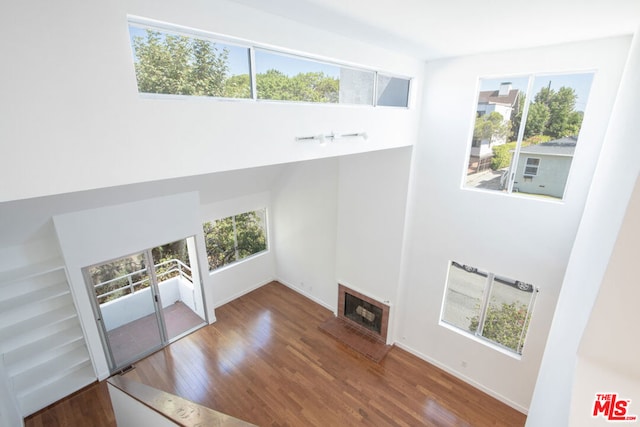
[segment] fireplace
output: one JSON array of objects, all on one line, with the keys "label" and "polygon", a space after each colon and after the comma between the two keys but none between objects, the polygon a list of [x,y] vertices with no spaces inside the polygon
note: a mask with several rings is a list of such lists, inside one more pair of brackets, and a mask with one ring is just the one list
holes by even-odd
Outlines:
[{"label": "fireplace", "polygon": [[389,315],[389,306],[381,302],[362,294],[339,283],[338,312],[338,317],[378,338],[381,342],[386,343],[387,338]]}]

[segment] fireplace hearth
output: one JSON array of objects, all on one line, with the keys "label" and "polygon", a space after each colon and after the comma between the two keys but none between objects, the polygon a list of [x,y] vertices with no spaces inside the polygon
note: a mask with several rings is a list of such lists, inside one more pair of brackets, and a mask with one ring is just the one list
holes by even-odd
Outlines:
[{"label": "fireplace hearth", "polygon": [[379,336],[380,340],[386,343],[388,326],[389,310],[389,306],[343,285],[339,284],[338,313],[338,317],[346,320]]},{"label": "fireplace hearth", "polygon": [[359,292],[339,284],[339,289],[337,317],[333,317],[320,325],[320,329],[331,335],[338,340],[376,362],[380,362],[392,347],[386,344],[390,307],[386,304],[369,297]]}]

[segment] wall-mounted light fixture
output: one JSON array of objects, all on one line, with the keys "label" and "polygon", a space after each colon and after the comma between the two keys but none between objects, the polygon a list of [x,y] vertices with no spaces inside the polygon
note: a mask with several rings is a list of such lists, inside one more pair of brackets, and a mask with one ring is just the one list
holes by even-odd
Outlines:
[{"label": "wall-mounted light fixture", "polygon": [[295,137],[296,141],[317,141],[321,144],[325,144],[330,141],[333,141],[337,139],[344,138],[361,137],[366,140],[368,136],[366,132],[358,132],[352,133],[338,134],[332,131],[330,134],[322,134],[309,136]]}]

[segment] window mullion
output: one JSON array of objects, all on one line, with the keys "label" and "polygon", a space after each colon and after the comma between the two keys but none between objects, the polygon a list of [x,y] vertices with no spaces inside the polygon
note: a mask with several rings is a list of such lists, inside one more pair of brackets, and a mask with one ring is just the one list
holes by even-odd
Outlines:
[{"label": "window mullion", "polygon": [[255,49],[252,45],[249,49],[250,73],[251,95],[252,100],[258,100],[257,79],[257,74],[255,58]]},{"label": "window mullion", "polygon": [[529,77],[526,95],[526,101],[523,110],[518,133],[516,145],[509,169],[509,176],[507,193],[512,193],[515,179],[516,172],[520,154],[521,146],[524,136],[528,116],[529,108],[531,104],[531,94],[533,91],[533,87],[535,79],[534,74]]},{"label": "window mullion", "polygon": [[235,216],[232,216],[232,222],[233,230],[234,242],[235,260],[238,261],[239,259],[238,243],[237,236],[237,230]]},{"label": "window mullion", "polygon": [[522,352],[523,341],[528,325],[528,323],[532,313],[533,304],[539,290],[536,288],[534,288],[527,308],[527,312],[520,335],[517,346],[516,351],[521,354]]},{"label": "window mullion", "polygon": [[487,281],[483,295],[483,296],[478,324],[478,328],[476,331],[476,336],[482,336],[483,334],[484,324],[489,303],[492,285],[493,285],[494,273],[487,273]]}]

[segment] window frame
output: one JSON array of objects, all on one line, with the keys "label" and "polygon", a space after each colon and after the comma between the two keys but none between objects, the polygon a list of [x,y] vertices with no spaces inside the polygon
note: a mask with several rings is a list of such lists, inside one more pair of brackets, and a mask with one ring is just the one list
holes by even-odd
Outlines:
[{"label": "window frame", "polygon": [[[203,232],[205,244],[205,251],[207,259],[207,263],[208,271],[210,275],[232,267],[249,260],[268,253],[270,249],[268,219],[268,211],[267,207],[262,207],[221,217],[203,222]],[[234,260],[211,270],[211,265],[209,261],[209,252],[204,231],[204,224],[208,222],[214,225],[218,221],[222,221],[227,219],[232,218],[233,230],[233,236]],[[265,239],[265,249],[251,254],[239,259],[238,244],[236,222],[235,217],[249,213],[254,213],[260,211],[264,211],[264,223],[262,229]]]},{"label": "window frame", "polygon": [[[497,277],[505,278],[504,276],[453,261],[448,261],[448,266],[442,302],[439,320],[439,325],[490,347],[500,352],[520,360],[523,354],[527,336],[530,328],[536,301],[540,290],[538,287],[532,285],[531,296],[527,305],[527,312],[524,320],[527,329],[523,327],[520,335],[519,342],[520,352],[484,336],[483,336],[487,314],[491,306],[491,297],[495,282]],[[455,265],[469,273],[486,272],[486,279],[480,300],[480,304],[478,316],[478,326],[475,331],[471,331],[464,328],[444,319],[447,303],[451,268]],[[509,280],[514,280],[514,284],[519,282],[513,279]]]},{"label": "window frame", "polygon": [[[538,72],[510,73],[481,76],[477,79],[475,101],[473,105],[473,116],[470,129],[470,136],[467,140],[467,148],[462,170],[462,178],[460,186],[461,190],[477,191],[490,194],[497,194],[509,197],[524,198],[550,203],[564,203],[574,167],[573,161],[571,162],[561,197],[553,196],[549,197],[543,194],[521,192],[516,185],[517,170],[519,162],[523,160],[522,149],[527,146],[523,146],[530,108],[535,98],[534,88],[538,78],[591,75],[584,110],[578,110],[584,113],[576,141],[580,141],[580,134],[585,123],[584,119],[588,116],[589,105],[592,103],[591,99],[593,84],[598,72],[598,69],[574,69],[572,70]],[[511,163],[509,168],[503,176],[506,177],[505,184],[501,190],[473,187],[467,183],[469,176],[468,169],[473,148],[478,148],[473,143],[476,120],[484,114],[479,115],[477,109],[481,92],[480,88],[483,80],[502,80],[509,84],[511,79],[527,79],[526,88],[523,92],[526,101],[523,106],[520,122],[515,139],[516,146],[512,151]],[[574,161],[580,150],[576,145],[576,150],[571,156]],[[530,179],[536,175],[522,174],[525,178]]]},{"label": "window frame", "polygon": [[[247,63],[248,67],[250,96],[242,98],[236,97],[212,96],[177,94],[171,94],[148,92],[140,92],[136,75],[135,61],[133,61],[134,71],[134,78],[136,82],[136,86],[139,96],[146,98],[177,99],[207,99],[227,101],[246,101],[255,100],[255,83],[251,79],[254,74],[253,51],[252,47],[241,41],[234,38],[210,32],[200,30],[176,24],[171,24],[139,17],[128,15],[127,20],[128,31],[131,26],[142,29],[155,31],[202,40],[213,43],[218,43],[232,47],[247,49],[248,56]],[[132,43],[131,35],[129,36],[132,58],[135,58],[136,53]]]},{"label": "window frame", "polygon": [[[208,99],[222,101],[253,102],[271,102],[339,106],[346,107],[411,109],[413,83],[414,78],[381,70],[298,51],[259,43],[252,41],[175,24],[155,20],[133,15],[127,15],[127,25],[140,28],[172,33],[178,35],[197,38],[216,43],[216,42],[236,47],[247,48],[249,57],[249,67],[250,97],[242,98],[173,94],[138,92],[139,96],[151,98],[172,99]],[[372,100],[370,104],[314,102],[262,99],[258,99],[257,84],[256,50],[261,50],[302,60],[310,61],[358,71],[369,72],[373,74]],[[392,78],[407,80],[407,106],[395,106],[377,105],[378,94],[377,87],[379,75]],[[135,53],[130,40],[129,45],[134,59]]]},{"label": "window frame", "polygon": [[[537,157],[526,157],[526,162],[525,160],[524,167],[523,176],[528,177],[533,177],[537,176],[538,172],[541,162],[541,158]],[[535,172],[533,173],[527,173],[527,168],[535,168]],[[529,160],[537,160],[537,164],[533,165],[529,165]]]}]

